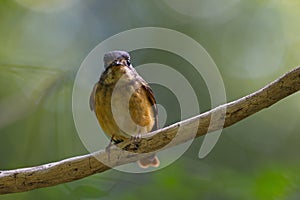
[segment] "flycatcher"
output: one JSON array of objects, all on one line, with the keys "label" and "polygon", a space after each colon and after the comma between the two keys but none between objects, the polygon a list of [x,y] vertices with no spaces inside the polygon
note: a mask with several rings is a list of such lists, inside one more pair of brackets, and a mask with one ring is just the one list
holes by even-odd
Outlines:
[{"label": "flycatcher", "polygon": [[[94,87],[90,97],[90,107],[95,113],[99,123],[106,135],[110,137],[112,142],[116,144],[137,135],[146,133],[157,129],[158,123],[158,115],[155,97],[152,90],[148,84],[136,71],[130,63],[130,55],[124,51],[112,51],[104,54],[104,64],[105,70],[101,75],[99,80]],[[158,167],[160,163],[157,157],[153,154],[152,156],[138,161],[139,166],[143,168],[148,168],[149,166]]]}]

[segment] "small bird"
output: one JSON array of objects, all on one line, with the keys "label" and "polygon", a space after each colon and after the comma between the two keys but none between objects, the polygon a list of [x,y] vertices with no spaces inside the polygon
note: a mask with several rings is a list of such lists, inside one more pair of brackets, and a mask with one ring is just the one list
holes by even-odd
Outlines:
[{"label": "small bird", "polygon": [[[104,64],[105,70],[101,75],[99,81],[94,86],[90,98],[90,109],[95,112],[96,116],[101,127],[106,134],[111,138],[111,142],[117,144],[127,139],[141,135],[157,129],[158,123],[158,113],[154,93],[148,84],[136,71],[130,63],[130,55],[124,51],[112,51],[104,54]],[[149,166],[158,167],[160,162],[155,154],[154,154],[149,157],[139,160],[138,163],[141,168],[148,168]]]}]

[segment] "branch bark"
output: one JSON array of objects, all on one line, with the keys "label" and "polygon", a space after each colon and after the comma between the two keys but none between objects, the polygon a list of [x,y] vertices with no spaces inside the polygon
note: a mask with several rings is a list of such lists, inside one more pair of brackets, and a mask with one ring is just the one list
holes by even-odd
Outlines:
[{"label": "branch bark", "polygon": [[[166,147],[174,137],[171,146],[183,143],[194,138],[193,130],[197,130],[196,138],[210,132],[215,131],[232,125],[253,114],[276,103],[280,100],[300,90],[300,67],[297,68],[285,74],[273,82],[267,85],[263,88],[251,94],[229,103],[220,106],[202,114],[174,124],[165,128],[149,133],[142,137],[138,144],[133,144],[132,141],[123,141],[120,145],[125,151],[120,148],[115,146],[111,148],[109,152],[103,150],[90,154],[70,158],[60,161],[33,167],[11,170],[0,171],[0,194],[14,193],[27,191],[39,188],[47,187],[80,179],[96,173],[103,172],[111,168],[103,164],[104,163],[109,163],[109,166],[116,166],[135,161],[148,156],[145,154],[140,154],[156,151]],[[179,128],[183,129],[184,133],[176,136]],[[217,117],[211,118],[212,114]],[[106,161],[102,163],[98,160]]]}]

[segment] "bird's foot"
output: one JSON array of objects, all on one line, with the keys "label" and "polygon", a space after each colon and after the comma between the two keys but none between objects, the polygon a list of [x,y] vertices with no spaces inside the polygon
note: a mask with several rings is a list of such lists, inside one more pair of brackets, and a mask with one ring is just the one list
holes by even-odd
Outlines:
[{"label": "bird's foot", "polygon": [[139,148],[142,137],[142,136],[139,132],[137,135],[131,136],[131,140],[133,145],[134,145],[134,150],[137,150]]}]

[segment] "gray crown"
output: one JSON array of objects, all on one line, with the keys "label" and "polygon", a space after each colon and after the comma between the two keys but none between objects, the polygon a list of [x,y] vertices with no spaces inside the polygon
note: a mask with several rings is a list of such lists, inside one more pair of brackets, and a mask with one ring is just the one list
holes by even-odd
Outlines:
[{"label": "gray crown", "polygon": [[103,62],[104,60],[104,67],[106,68],[114,61],[120,58],[124,58],[129,60],[130,58],[130,57],[129,53],[125,52],[126,51],[121,51],[117,50],[119,51],[111,51],[105,54],[104,57]]}]

